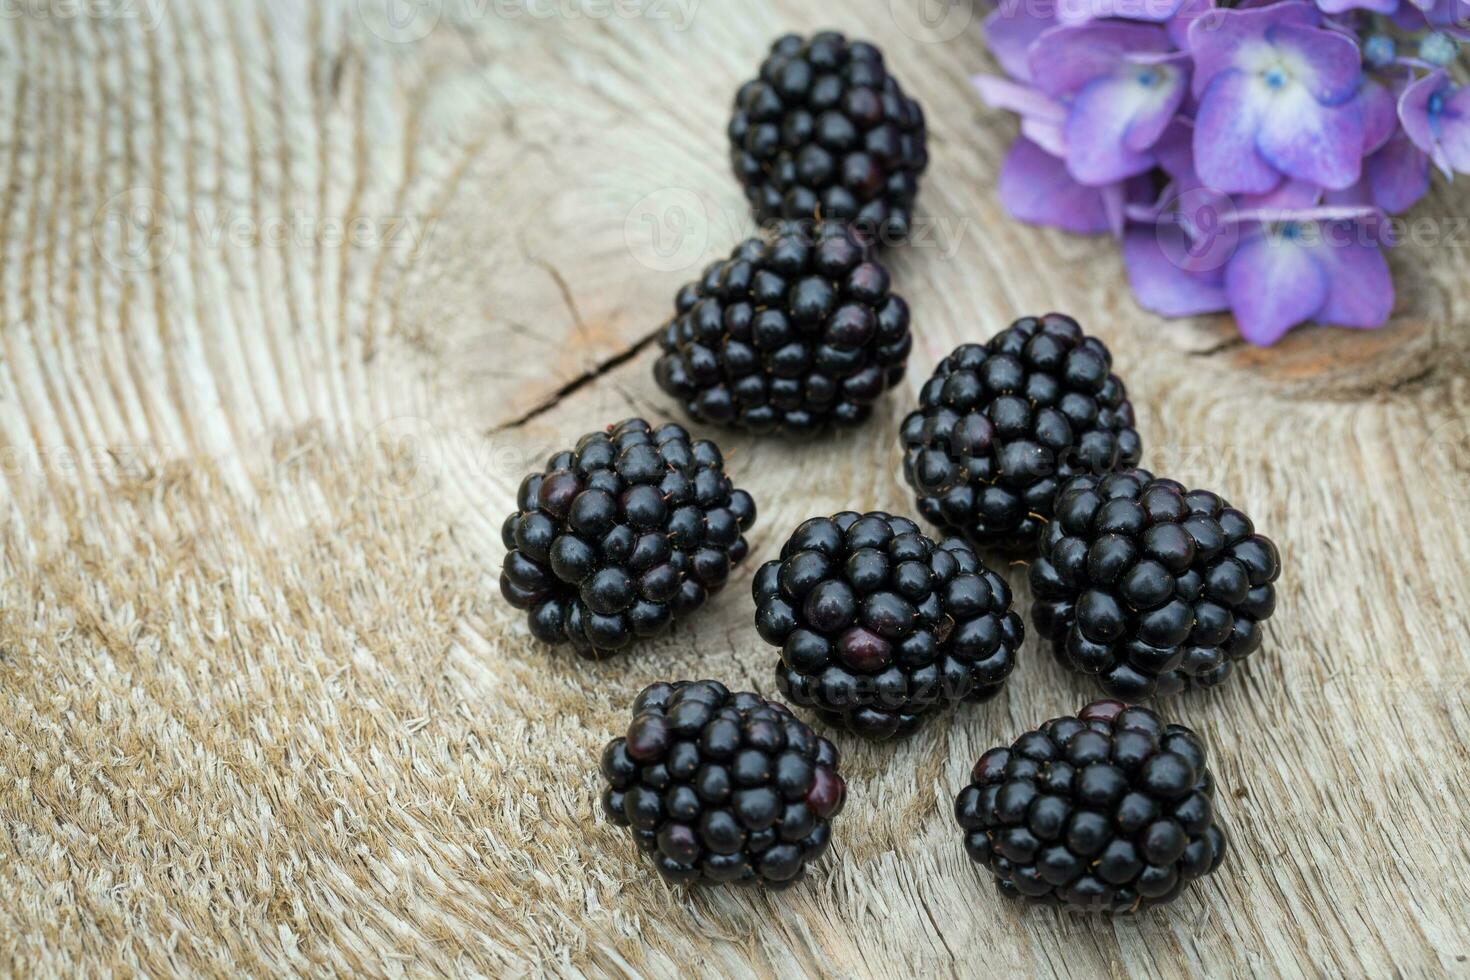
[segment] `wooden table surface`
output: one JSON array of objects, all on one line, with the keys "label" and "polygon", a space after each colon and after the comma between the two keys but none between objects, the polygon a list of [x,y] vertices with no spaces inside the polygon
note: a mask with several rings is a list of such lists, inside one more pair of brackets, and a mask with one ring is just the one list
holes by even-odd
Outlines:
[{"label": "wooden table surface", "polygon": [[[1374,333],[1305,329],[1268,352],[1243,347],[1225,318],[1161,321],[1134,304],[1115,244],[1016,225],[998,207],[994,179],[1016,123],[977,101],[966,78],[993,67],[969,4],[863,3],[551,0],[109,1],[99,5],[20,3],[0,20],[0,853],[0,972],[735,975],[1429,975],[1470,973],[1467,658],[1470,653],[1470,288],[1466,276],[1468,185],[1438,187],[1411,215],[1427,225],[1392,256],[1401,297],[1391,327]],[[750,575],[802,518],[847,508],[910,511],[895,429],[935,361],[959,342],[987,338],[1018,314],[1068,310],[1111,346],[1136,403],[1149,466],[1229,495],[1281,546],[1286,567],[1266,646],[1224,689],[1167,702],[1165,712],[1209,737],[1233,846],[1227,866],[1170,908],[1112,921],[1013,907],[966,858],[949,807],[979,753],[1094,694],[1031,640],[999,699],[946,715],[901,746],[840,741],[851,791],[832,853],[803,886],[783,894],[668,890],[638,858],[626,834],[593,820],[597,754],[638,690],[653,680],[700,676],[772,692],[772,654],[751,628]],[[498,594],[501,525],[521,476],[582,433],[630,415],[678,417],[651,377],[652,341],[680,285],[752,227],[728,164],[724,127],[732,95],[779,33],[827,26],[875,40],[930,119],[932,162],[919,195],[925,238],[892,257],[894,280],[915,311],[911,375],[862,429],[804,446],[723,435],[731,472],[759,501],[751,558],[701,614],[633,654],[595,664],[538,648]],[[1024,569],[1008,570],[1025,606]]]}]

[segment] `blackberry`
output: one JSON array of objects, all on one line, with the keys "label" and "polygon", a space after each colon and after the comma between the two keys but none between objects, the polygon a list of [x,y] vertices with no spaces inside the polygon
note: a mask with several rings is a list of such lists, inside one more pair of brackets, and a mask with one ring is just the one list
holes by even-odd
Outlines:
[{"label": "blackberry", "polygon": [[500,580],[501,592],[515,607],[528,610],[532,635],[549,644],[571,643],[584,657],[621,649],[637,637],[655,636],[677,616],[695,609],[724,584],[732,568],[749,550],[743,534],[755,520],[755,506],[748,492],[732,488],[718,447],[708,440],[691,441],[686,429],[671,423],[654,429],[643,419],[631,419],[581,438],[574,449],[553,454],[544,472],[528,475],[519,487],[518,510],[505,520],[501,533],[508,551]]},{"label": "blackberry", "polygon": [[847,228],[829,223],[814,225],[783,224],[769,239],[751,238],[737,247],[729,259],[709,265],[701,280],[685,286],[676,297],[676,314],[659,335],[663,354],[654,367],[657,383],[699,421],[763,432],[811,433],[824,424],[854,425],[868,418],[873,401],[902,379],[911,345],[909,308],[901,297],[890,292],[889,274]]},{"label": "blackberry", "polygon": [[1235,665],[1262,645],[1262,622],[1274,613],[1280,562],[1275,544],[1255,532],[1251,520],[1217,495],[1135,470],[1101,476],[1081,475],[1066,483],[1057,497],[1055,517],[1041,537],[1041,555],[1031,566],[1034,623],[1064,665],[1098,677],[1104,689],[1115,697],[1134,700],[1177,693],[1188,686],[1211,687],[1225,681]]},{"label": "blackberry", "polygon": [[807,40],[792,34],[775,40],[758,76],[740,88],[728,130],[734,170],[759,220],[824,218],[852,224],[884,243],[906,240],[910,232],[919,178],[928,163],[925,120],[919,104],[908,97],[886,70],[881,52],[868,42],[850,41],[837,32],[822,32]]},{"label": "blackberry", "polygon": [[1021,319],[983,345],[964,344],[942,361],[921,391],[919,409],[908,415],[901,426],[905,479],[916,492],[920,514],[945,531],[963,535],[977,545],[1014,553],[1034,552],[1038,531],[1052,513],[1053,500],[1061,484],[1077,473],[1101,473],[1138,464],[1142,449],[1123,382],[1110,372],[1113,357],[1100,340],[1085,335],[1074,319],[1056,313]]},{"label": "blackberry", "polygon": [[722,683],[707,681],[652,684],[636,698],[627,735],[609,741],[602,754],[601,769],[609,784],[602,796],[603,813],[612,823],[631,828],[638,848],[652,857],[662,877],[671,882],[729,882],[783,889],[802,879],[807,865],[829,847],[832,821],[845,803],[845,784],[838,772],[838,753],[834,746],[792,715],[788,707],[750,692],[731,693]]},{"label": "blackberry", "polygon": [[1088,911],[1127,912],[1172,901],[1189,882],[1215,871],[1224,860],[1228,838],[1215,820],[1213,779],[1206,766],[1206,749],[1197,735],[1185,726],[1164,723],[1151,711],[1114,701],[1096,701],[1075,716],[1051,720],[1004,747],[990,749],[975,764],[971,783],[956,796],[955,811],[970,858],[990,869],[1002,894],[1036,903],[1055,904]]},{"label": "blackberry", "polygon": [[826,722],[872,739],[912,733],[926,714],[949,702],[982,702],[997,694],[1014,666],[1024,632],[1021,618],[1011,610],[1011,592],[1004,580],[984,566],[967,543],[954,538],[935,545],[911,520],[882,513],[842,512],[830,518],[813,518],[799,526],[776,559],[763,564],[753,580],[757,628],[762,637],[782,650],[776,669],[778,687],[791,702],[814,710]]}]

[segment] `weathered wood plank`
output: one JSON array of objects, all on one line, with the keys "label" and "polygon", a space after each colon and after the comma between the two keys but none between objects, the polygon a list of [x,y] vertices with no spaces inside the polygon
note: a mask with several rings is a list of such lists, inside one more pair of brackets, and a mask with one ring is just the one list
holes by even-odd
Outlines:
[{"label": "weathered wood plank", "polygon": [[[1470,212],[1465,187],[1438,190],[1417,210],[1442,236],[1394,253],[1402,295],[1394,326],[1374,334],[1306,329],[1268,353],[1237,346],[1224,320],[1162,322],[1132,303],[1114,245],[1022,227],[1004,217],[992,185],[1014,123],[976,102],[966,78],[991,66],[967,4],[937,33],[917,27],[912,4],[657,3],[640,16],[567,16],[612,6],[428,1],[394,29],[381,2],[140,2],[102,13],[40,11],[0,21],[0,528],[0,953],[13,972],[516,972],[764,975],[1465,973],[1470,857],[1457,801],[1470,795],[1466,583],[1470,578],[1470,299],[1463,243],[1444,239]],[[998,702],[954,713],[899,747],[843,744],[852,793],[833,856],[803,887],[781,895],[669,892],[638,861],[626,837],[592,820],[596,754],[637,690],[654,679],[705,675],[770,691],[771,656],[750,627],[749,575],[801,518],[852,506],[907,511],[894,433],[929,366],[960,340],[985,338],[1020,313],[1065,308],[1107,339],[1134,394],[1152,467],[1224,491],[1280,543],[1288,565],[1267,649],[1226,689],[1166,707],[1211,738],[1234,847],[1229,866],[1174,907],[1116,923],[1014,909],[965,858],[948,807],[978,753],[1093,693],[1028,641],[1022,666]],[[496,593],[501,523],[522,474],[579,433],[631,414],[673,415],[639,346],[669,313],[675,288],[750,229],[722,135],[730,97],[779,32],[829,26],[874,39],[931,118],[933,161],[920,201],[932,235],[894,258],[894,279],[914,307],[917,341],[910,379],[862,430],[807,446],[722,436],[731,469],[762,507],[750,561],[704,614],[633,656],[592,665],[537,649]]]}]

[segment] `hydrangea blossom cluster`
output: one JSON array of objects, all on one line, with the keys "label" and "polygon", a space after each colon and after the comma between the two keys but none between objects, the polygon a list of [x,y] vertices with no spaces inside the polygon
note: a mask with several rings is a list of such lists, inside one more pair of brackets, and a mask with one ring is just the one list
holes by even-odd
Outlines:
[{"label": "hydrangea blossom cluster", "polygon": [[999,183],[1003,202],[1015,218],[1079,233],[1110,233],[1120,238],[1132,286],[1142,306],[1169,317],[1232,310],[1247,341],[1268,346],[1306,320],[1362,329],[1384,324],[1393,306],[1393,287],[1384,253],[1392,235],[1389,216],[1405,211],[1429,191],[1431,171],[1470,173],[1470,86],[1465,84],[1470,37],[1470,0],[1327,0],[1221,5],[1220,0],[1005,0],[986,20],[987,40],[1007,77],[981,76],[974,81],[986,101],[1019,114],[1022,133],[1004,161]]}]

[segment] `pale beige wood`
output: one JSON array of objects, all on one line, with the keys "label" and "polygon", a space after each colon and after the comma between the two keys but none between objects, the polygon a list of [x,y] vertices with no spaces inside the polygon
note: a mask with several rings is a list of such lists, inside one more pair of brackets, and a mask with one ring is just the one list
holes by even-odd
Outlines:
[{"label": "pale beige wood", "polygon": [[[4,546],[0,598],[0,961],[15,975],[91,972],[862,975],[1464,974],[1470,889],[1466,586],[1470,563],[1470,321],[1464,239],[1394,253],[1402,297],[1393,327],[1373,334],[1306,329],[1268,353],[1240,347],[1222,318],[1167,323],[1136,308],[1113,244],[1020,227],[1003,216],[993,181],[1015,123],[976,101],[966,77],[993,68],[967,3],[935,34],[917,27],[914,3],[647,3],[648,16],[566,16],[629,6],[426,1],[392,27],[381,0],[322,3],[133,0],[113,5],[23,5],[0,22],[0,439]],[[831,860],[788,894],[670,892],[638,860],[626,836],[593,820],[596,756],[638,689],[656,678],[707,676],[771,691],[771,656],[750,627],[749,575],[801,518],[846,507],[911,509],[898,469],[895,428],[933,362],[960,340],[982,339],[1021,313],[1068,309],[1111,344],[1135,396],[1150,465],[1226,492],[1280,543],[1288,564],[1268,646],[1228,688],[1166,705],[1211,738],[1234,848],[1228,867],[1172,908],[1110,923],[1003,904],[961,849],[949,805],[978,753],[1093,693],[1033,643],[1001,699],[947,716],[899,747],[843,744],[852,793]],[[749,229],[722,133],[731,96],[778,33],[824,26],[875,39],[931,119],[933,162],[920,201],[938,239],[893,258],[919,333],[910,378],[866,428],[806,447],[723,436],[732,471],[761,504],[751,560],[704,613],[635,655],[594,665],[538,649],[497,593],[501,525],[522,474],[582,432],[632,414],[673,415],[642,345],[668,314],[676,288]],[[1464,185],[1437,190],[1415,213],[1451,232],[1470,212]]]}]

